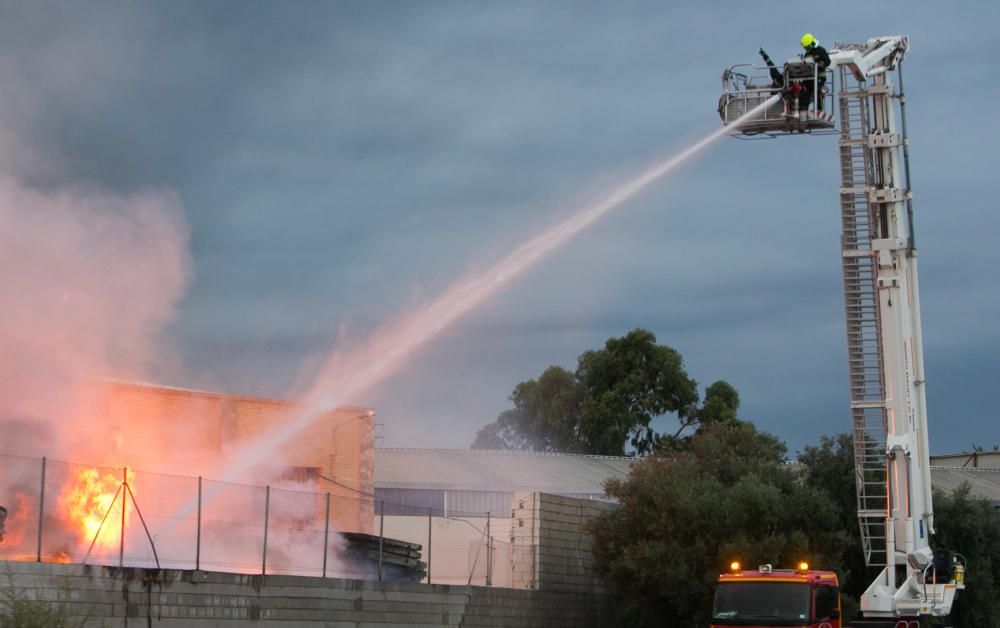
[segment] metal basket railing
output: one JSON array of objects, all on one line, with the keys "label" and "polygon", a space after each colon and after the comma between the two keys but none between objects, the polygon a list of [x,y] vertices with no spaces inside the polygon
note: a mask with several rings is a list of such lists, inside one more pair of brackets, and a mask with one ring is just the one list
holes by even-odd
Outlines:
[{"label": "metal basket railing", "polygon": [[811,76],[792,75],[784,68],[773,68],[778,74],[773,73],[771,67],[748,64],[738,64],[726,69],[722,74],[723,93],[719,101],[718,112],[724,124],[730,125],[777,93],[784,93],[786,97],[742,123],[739,130],[734,134],[741,136],[773,136],[792,133],[831,133],[836,131],[833,114],[834,86],[832,72],[819,97],[822,101],[822,108],[816,107],[815,98],[811,98],[808,106],[799,106],[805,100],[798,95],[803,89],[814,95],[819,91],[819,80],[817,69],[813,66]]}]

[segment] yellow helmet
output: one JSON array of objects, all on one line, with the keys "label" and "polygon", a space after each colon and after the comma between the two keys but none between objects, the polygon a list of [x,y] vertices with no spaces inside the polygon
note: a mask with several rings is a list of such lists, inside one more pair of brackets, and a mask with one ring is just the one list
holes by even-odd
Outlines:
[{"label": "yellow helmet", "polygon": [[817,44],[818,42],[812,34],[806,33],[801,38],[801,46],[807,49]]}]

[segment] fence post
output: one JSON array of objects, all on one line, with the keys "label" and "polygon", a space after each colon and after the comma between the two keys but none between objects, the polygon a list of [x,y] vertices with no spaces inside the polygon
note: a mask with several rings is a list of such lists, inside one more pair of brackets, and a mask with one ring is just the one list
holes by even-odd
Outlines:
[{"label": "fence post", "polygon": [[432,506],[428,508],[428,527],[427,562],[427,583],[431,585],[431,569],[432,547],[432,528],[433,508]]},{"label": "fence post", "polygon": [[270,486],[268,484],[265,491],[265,502],[264,525],[263,547],[262,558],[262,575],[266,575],[266,563],[268,534],[269,512],[270,490]]},{"label": "fence post", "polygon": [[325,517],[324,544],[322,577],[325,578],[327,573],[328,547],[329,524],[330,504],[330,493],[326,493]]},{"label": "fence post", "polygon": [[41,562],[43,535],[44,507],[45,496],[46,474],[47,459],[43,455],[41,470],[41,484],[39,506],[39,514],[37,540],[36,562]]},{"label": "fence post", "polygon": [[119,567],[123,567],[123,558],[124,552],[126,516],[127,498],[127,491],[125,490],[127,487],[127,467],[123,467],[122,500],[121,528],[120,533],[120,544]]},{"label": "fence post", "polygon": [[485,582],[486,586],[492,586],[492,538],[490,529],[491,519],[491,514],[488,510],[487,515],[486,531],[487,541],[486,570],[486,577]]},{"label": "fence post", "polygon": [[384,533],[384,500],[380,500],[380,520],[379,533],[378,576],[378,580],[382,582],[383,576],[383,555]]},{"label": "fence post", "polygon": [[202,486],[203,480],[202,476],[198,476],[198,489],[197,512],[196,535],[196,570],[200,570],[200,557],[201,535],[202,511]]}]

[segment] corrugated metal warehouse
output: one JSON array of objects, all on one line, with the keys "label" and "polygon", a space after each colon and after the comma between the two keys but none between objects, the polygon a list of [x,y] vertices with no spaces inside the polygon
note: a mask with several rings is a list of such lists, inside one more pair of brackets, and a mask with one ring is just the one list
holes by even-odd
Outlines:
[{"label": "corrugated metal warehouse", "polygon": [[610,477],[625,479],[633,458],[547,453],[480,450],[403,449],[377,448],[375,456],[375,496],[384,501],[387,514],[408,514],[426,511],[428,507],[448,515],[502,513],[509,510],[515,491],[536,491],[587,499],[604,499],[603,482]]},{"label": "corrugated metal warehouse", "polygon": [[[376,448],[375,453],[375,496],[385,502],[386,514],[417,514],[433,507],[434,511],[457,515],[505,512],[515,492],[530,490],[589,499],[604,499],[603,482],[608,478],[625,478],[635,458],[507,451]],[[932,477],[935,489],[952,492],[964,481],[970,483],[972,494],[989,500],[1000,508],[1000,456],[995,457],[997,468],[961,468],[961,461],[968,460],[972,454],[958,454],[932,459]],[[979,465],[995,460],[979,457]]]}]

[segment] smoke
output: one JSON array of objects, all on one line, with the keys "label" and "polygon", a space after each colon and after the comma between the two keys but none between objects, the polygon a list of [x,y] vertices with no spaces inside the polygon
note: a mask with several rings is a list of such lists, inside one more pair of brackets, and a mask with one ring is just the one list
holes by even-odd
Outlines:
[{"label": "smoke", "polygon": [[[92,538],[67,518],[71,505],[66,486],[84,486],[76,473],[89,469],[65,461],[101,464],[104,498],[111,498],[122,465],[185,473],[183,477],[133,471],[130,482],[164,566],[190,567],[195,551],[195,519],[169,520],[169,514],[198,494],[191,457],[204,452],[205,435],[176,430],[165,437],[140,421],[130,421],[128,408],[112,407],[104,379],[144,380],[163,357],[162,331],[173,318],[191,276],[186,219],[175,195],[162,189],[120,194],[90,185],[51,182],[52,169],[46,169],[43,184],[34,184],[23,161],[5,158],[17,151],[11,135],[0,128],[0,456],[0,502],[8,508],[4,556],[32,560],[39,516],[39,456],[49,457],[46,483],[52,495],[45,500],[43,559],[115,563],[117,559],[117,514],[104,523],[99,536],[111,535],[111,546],[99,543],[87,554]],[[285,466],[275,460],[254,470],[269,475],[252,479],[272,485],[268,550],[271,572],[321,571],[324,552],[328,552],[331,572],[340,570],[340,535],[325,537],[316,482],[272,482]],[[225,485],[217,501],[207,505],[201,525],[203,564],[234,571],[259,572],[265,509],[262,487]],[[129,564],[154,565],[151,544],[131,503],[124,553]],[[101,515],[109,505],[91,501],[88,506]],[[121,512],[121,495],[108,513]]]},{"label": "smoke", "polygon": [[[79,185],[65,185],[44,189],[29,186],[0,171],[0,428],[4,427],[4,450],[26,455],[66,455],[79,459],[82,448],[94,447],[92,435],[100,430],[101,408],[91,407],[92,396],[84,394],[89,379],[102,376],[141,378],[156,358],[160,334],[172,317],[187,284],[190,265],[187,250],[188,233],[179,204],[170,192],[148,191],[125,196]],[[45,429],[57,439],[39,438]],[[23,430],[25,421],[34,426]]]},{"label": "smoke", "polygon": [[[68,182],[55,159],[44,159],[41,152],[12,131],[10,115],[0,115],[0,454],[6,454],[0,467],[0,502],[8,508],[6,556],[31,559],[39,517],[40,473],[37,456],[122,465],[126,456],[111,436],[115,430],[95,381],[101,377],[142,378],[160,357],[160,336],[185,291],[190,274],[188,231],[180,205],[172,193],[156,189],[121,195],[92,185]],[[54,551],[73,546],[74,533],[64,526],[64,514],[53,499],[45,515],[46,547]],[[50,463],[49,487],[62,485],[69,470]],[[155,457],[159,451],[157,442],[146,441],[139,455]],[[56,556],[71,557],[68,551],[56,551]]]},{"label": "smoke", "polygon": [[[80,129],[60,127],[84,120],[116,98],[141,67],[131,61],[150,52],[144,48],[142,12],[125,7],[72,9],[60,14],[26,5],[7,12],[0,51],[0,78],[6,86],[0,100],[0,503],[8,509],[3,555],[33,559],[40,504],[40,456],[47,456],[43,556],[81,560],[88,543],[66,520],[65,486],[74,483],[79,466],[64,461],[99,465],[117,479],[123,465],[194,475],[204,466],[206,436],[179,429],[166,434],[150,429],[109,398],[102,379],[147,380],[149,373],[162,371],[164,357],[173,355],[161,340],[190,282],[189,229],[177,194],[161,188],[124,192],[81,181],[72,157],[62,157],[60,143]],[[272,530],[269,550],[280,565],[314,564],[326,542],[314,528],[318,517],[314,494],[297,496],[316,482],[277,488],[270,511]],[[192,521],[182,521],[172,538],[163,524],[168,512],[198,493],[192,477],[135,473],[131,483],[152,529],[164,531],[156,543],[168,557],[193,556],[195,535]],[[257,528],[236,526],[243,536],[205,520],[206,551],[215,551],[220,565],[254,555],[259,536]],[[216,516],[263,523],[261,488],[245,489],[254,499],[243,504],[232,496]],[[141,554],[149,544],[136,517],[129,521],[126,550]],[[109,37],[117,31],[130,33],[129,37]]]},{"label": "smoke", "polygon": [[0,80],[6,86],[0,98],[0,453],[55,456],[79,460],[104,460],[104,443],[94,436],[103,429],[100,400],[86,392],[88,382],[95,377],[142,378],[161,356],[159,338],[187,287],[191,268],[186,220],[177,197],[169,190],[151,189],[122,193],[79,180],[79,168],[64,153],[64,145],[93,110],[114,96],[121,80],[135,71],[132,60],[142,54],[140,40],[108,36],[117,30],[134,33],[140,25],[137,13],[125,7],[58,8],[23,5],[5,11],[0,59]]},{"label": "smoke", "polygon": [[[204,435],[179,431],[155,438],[141,422],[126,423],[129,412],[109,409],[108,387],[100,384],[101,378],[143,379],[162,354],[161,333],[172,318],[189,280],[188,231],[175,195],[156,190],[124,195],[76,184],[42,188],[30,185],[7,172],[0,172],[0,439],[0,502],[9,509],[3,548],[7,558],[32,559],[39,512],[39,456],[49,457],[47,485],[56,489],[44,512],[44,559],[117,563],[118,547],[99,544],[86,553],[92,539],[66,519],[70,508],[64,488],[81,485],[76,472],[86,468],[58,460],[100,464],[111,480],[104,487],[109,498],[119,472],[108,467],[136,465],[161,471],[173,468],[186,476],[133,472],[130,483],[146,520],[141,522],[129,504],[130,517],[124,550],[127,563],[152,566],[155,560],[142,523],[150,526],[162,565],[191,568],[197,533],[194,517],[169,518],[197,494],[198,485],[191,476],[191,451],[204,452]],[[270,483],[268,558],[270,573],[320,573],[326,551],[331,573],[342,572],[340,536],[324,534],[322,504],[314,482],[272,481],[285,467],[277,460],[253,470],[266,476],[251,478],[261,484]],[[263,487],[209,484],[220,489],[202,517],[202,565],[234,571],[259,572],[265,511]],[[121,529],[114,514],[100,534]],[[109,507],[101,501],[98,516]],[[121,512],[120,500],[110,512]]]}]

